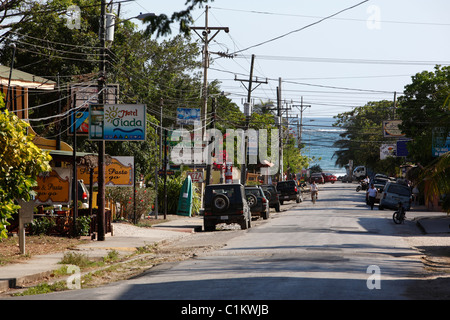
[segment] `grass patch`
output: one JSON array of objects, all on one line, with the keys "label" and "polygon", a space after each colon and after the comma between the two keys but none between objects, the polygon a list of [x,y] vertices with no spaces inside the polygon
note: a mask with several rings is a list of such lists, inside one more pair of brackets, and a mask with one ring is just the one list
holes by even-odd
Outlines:
[{"label": "grass patch", "polygon": [[52,284],[44,283],[38,285],[33,287],[31,287],[24,291],[19,293],[14,294],[14,296],[24,296],[42,294],[51,293],[51,292],[67,290],[66,282],[64,281],[60,281]]}]

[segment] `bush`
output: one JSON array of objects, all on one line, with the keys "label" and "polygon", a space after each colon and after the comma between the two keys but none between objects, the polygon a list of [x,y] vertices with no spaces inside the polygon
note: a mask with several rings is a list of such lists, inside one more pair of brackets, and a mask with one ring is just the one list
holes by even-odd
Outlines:
[{"label": "bush", "polygon": [[105,197],[110,200],[120,203],[121,209],[120,217],[129,220],[137,221],[143,215],[150,212],[152,204],[154,203],[155,196],[156,194],[154,190],[149,188],[136,188],[136,217],[135,215],[133,193],[133,187],[107,187]]},{"label": "bush", "polygon": [[[183,175],[175,177],[167,177],[166,187],[167,189],[167,214],[176,214],[181,190],[184,181],[186,177]],[[194,215],[198,214],[202,205],[200,195],[198,188],[193,185],[193,197],[192,214]],[[164,212],[164,182],[162,178],[160,178],[158,184],[158,204],[159,212]]]},{"label": "bush", "polygon": [[55,221],[49,218],[45,217],[41,218],[35,219],[29,224],[30,228],[30,234],[33,235],[43,235],[41,234],[49,235],[51,231],[56,225]]}]

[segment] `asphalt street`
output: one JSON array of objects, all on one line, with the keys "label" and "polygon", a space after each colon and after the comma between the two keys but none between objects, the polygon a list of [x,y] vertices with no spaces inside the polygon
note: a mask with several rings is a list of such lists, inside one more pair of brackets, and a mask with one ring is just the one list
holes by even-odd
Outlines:
[{"label": "asphalt street", "polygon": [[[231,239],[221,249],[209,251],[182,262],[163,264],[151,269],[140,277],[92,289],[72,290],[59,293],[27,297],[27,299],[81,299],[85,300],[106,299],[207,300],[273,300],[324,299],[328,300],[347,299],[408,299],[408,289],[419,284],[423,276],[423,265],[416,250],[412,249],[404,238],[421,233],[415,222],[409,221],[402,225],[395,225],[392,221],[392,210],[371,210],[364,202],[364,193],[355,193],[355,184],[334,183],[321,186],[318,201],[313,205],[306,194],[303,203],[285,205],[282,212]],[[217,233],[230,231],[213,231]]]}]

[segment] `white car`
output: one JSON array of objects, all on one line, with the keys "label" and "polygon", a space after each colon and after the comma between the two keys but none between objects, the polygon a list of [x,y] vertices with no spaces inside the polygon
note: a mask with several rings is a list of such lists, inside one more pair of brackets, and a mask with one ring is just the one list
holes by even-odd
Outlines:
[{"label": "white car", "polygon": [[382,195],[380,200],[379,209],[381,210],[385,208],[397,209],[400,201],[405,209],[406,210],[410,210],[411,202],[411,192],[410,188],[406,185],[401,184],[393,182],[387,182],[383,190]]}]

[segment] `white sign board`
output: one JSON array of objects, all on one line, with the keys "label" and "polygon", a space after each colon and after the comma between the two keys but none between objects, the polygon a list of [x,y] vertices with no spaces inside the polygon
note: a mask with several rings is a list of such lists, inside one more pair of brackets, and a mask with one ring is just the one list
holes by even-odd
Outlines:
[{"label": "white sign board", "polygon": [[191,177],[191,181],[194,183],[203,183],[204,178],[203,177],[203,171],[198,171],[194,172],[190,171],[192,172],[187,172],[187,175]]}]

